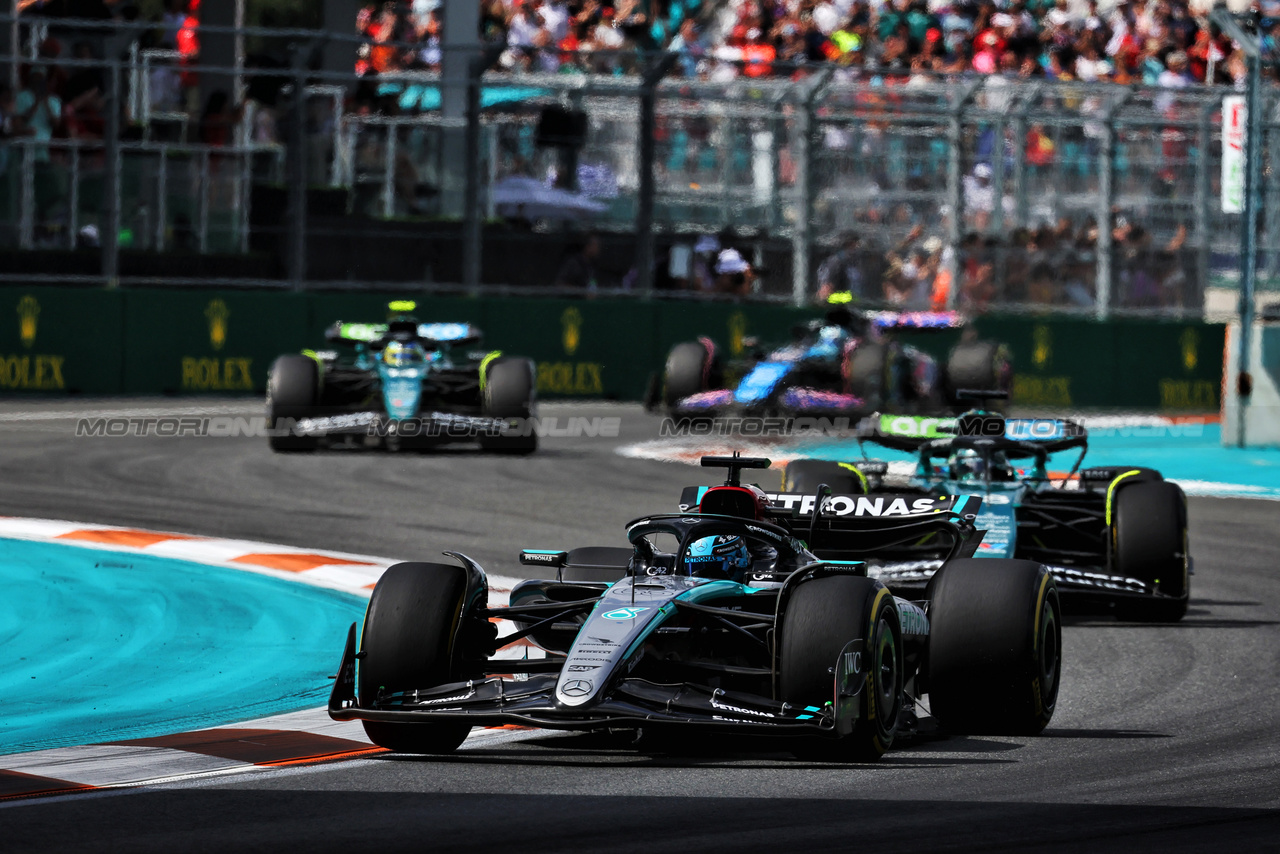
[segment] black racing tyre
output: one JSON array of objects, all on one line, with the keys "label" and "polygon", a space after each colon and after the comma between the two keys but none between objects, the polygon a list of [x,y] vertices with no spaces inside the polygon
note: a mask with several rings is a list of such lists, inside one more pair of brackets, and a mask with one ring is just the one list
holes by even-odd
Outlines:
[{"label": "black racing tyre", "polygon": [[[459,650],[453,649],[457,626],[463,615],[467,582],[465,570],[458,566],[429,563],[399,563],[388,568],[375,587],[365,615],[357,677],[357,688],[360,706],[372,705],[380,689],[385,692],[429,688],[461,679]],[[472,728],[467,724],[450,722],[401,723],[362,721],[367,735],[375,744],[403,753],[450,753],[460,745]]]},{"label": "black racing tyre", "polygon": [[[266,411],[267,426],[272,430],[286,428],[289,419],[299,419],[312,416],[319,401],[319,370],[315,360],[301,354],[291,354],[278,357],[271,367],[267,387]],[[269,435],[270,448],[276,452],[309,451],[316,448],[318,441],[315,436],[299,436],[292,433],[280,436]]]},{"label": "black racing tyre", "polygon": [[1032,561],[996,559],[956,559],[948,562],[932,579],[929,588],[930,638],[925,672],[931,712],[943,728],[954,733],[1009,735],[1033,735],[1041,732],[1053,717],[1061,674],[1061,608],[1054,578],[1044,566]]},{"label": "black racing tyre", "polygon": [[860,696],[861,713],[852,733],[837,740],[813,738],[800,742],[795,751],[804,758],[862,761],[875,761],[891,746],[896,735],[904,694],[903,646],[897,609],[893,597],[880,582],[865,577],[836,575],[801,582],[787,601],[780,634],[779,661],[780,699],[793,705],[823,707],[834,700],[834,667],[847,642],[860,638],[866,639],[867,679]]},{"label": "black racing tyre", "polygon": [[1005,348],[993,341],[968,341],[956,345],[949,353],[945,367],[945,385],[952,404],[968,408],[976,401],[960,401],[955,394],[960,390],[989,391],[1008,391],[1008,366]]},{"label": "black racing tyre", "polygon": [[528,420],[533,417],[536,406],[536,373],[532,361],[522,358],[498,358],[487,367],[484,388],[482,392],[482,406],[485,416],[523,419],[520,427],[515,429],[515,434],[480,438],[481,448],[504,453],[529,454],[537,450],[538,436]]},{"label": "black racing tyre", "polygon": [[1114,611],[1119,619],[1148,622],[1177,622],[1185,616],[1189,598],[1189,570],[1185,496],[1176,485],[1165,481],[1148,480],[1129,484],[1122,480],[1111,499],[1113,569],[1117,574],[1141,580],[1154,586],[1155,598],[1129,598],[1118,600]]},{"label": "black racing tyre", "polygon": [[673,408],[684,398],[709,390],[713,387],[714,373],[713,354],[702,341],[678,343],[669,353],[664,370],[664,384],[662,399],[667,408]]},{"label": "black racing tyre", "polygon": [[886,344],[874,342],[863,342],[857,347],[848,363],[846,380],[849,388],[849,393],[861,399],[866,407],[879,408],[890,398],[888,371],[890,355]]},{"label": "black racing tyre", "polygon": [[646,383],[646,388],[643,400],[643,406],[646,412],[652,413],[657,412],[662,401],[662,379],[660,373],[656,372],[651,372]]},{"label": "black racing tyre", "polygon": [[824,483],[829,486],[833,494],[864,494],[868,492],[866,477],[852,464],[821,460],[803,459],[789,462],[785,466],[782,479],[782,491],[792,493],[815,494],[819,485]]}]

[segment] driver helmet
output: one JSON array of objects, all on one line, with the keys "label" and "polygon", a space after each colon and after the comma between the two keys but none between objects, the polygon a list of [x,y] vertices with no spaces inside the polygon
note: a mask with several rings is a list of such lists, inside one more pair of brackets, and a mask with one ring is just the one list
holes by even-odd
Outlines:
[{"label": "driver helmet", "polygon": [[743,538],[736,535],[717,535],[702,538],[691,544],[685,558],[685,571],[691,576],[739,580],[752,563],[751,555]]},{"label": "driver helmet", "polygon": [[426,354],[421,345],[415,342],[390,341],[383,350],[382,359],[388,365],[394,367],[404,367],[422,363],[426,361]]},{"label": "driver helmet", "polygon": [[949,461],[950,474],[952,478],[961,481],[980,480],[984,477],[986,470],[986,461],[977,451],[970,449],[962,449],[955,452]]}]

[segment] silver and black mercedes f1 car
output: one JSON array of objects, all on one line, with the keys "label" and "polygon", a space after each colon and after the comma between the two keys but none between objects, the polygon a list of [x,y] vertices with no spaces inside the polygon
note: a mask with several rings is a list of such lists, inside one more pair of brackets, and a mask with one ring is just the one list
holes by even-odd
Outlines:
[{"label": "silver and black mercedes f1 car", "polygon": [[[643,517],[625,526],[630,547],[522,552],[522,564],[547,569],[546,577],[518,584],[505,607],[490,607],[485,571],[465,555],[447,552],[458,564],[402,563],[388,569],[372,594],[361,633],[352,625],[329,704],[331,718],[361,720],[372,742],[400,752],[437,753],[456,749],[473,726],[511,724],[571,730],[716,729],[787,737],[789,748],[806,757],[875,760],[893,744],[901,729],[912,726],[922,696],[940,725],[953,732],[1036,734],[1053,716],[1061,670],[1059,603],[1054,579],[1042,565],[1027,561],[973,561],[983,532],[974,526],[977,498],[917,499],[901,515],[804,517],[781,508],[757,486],[740,484],[739,469],[768,467],[768,459],[703,458],[704,465],[729,466],[728,483],[704,491],[697,506],[678,514]],[[921,595],[913,602],[867,574],[871,563],[924,540],[944,562]],[[524,638],[546,651],[546,659],[494,660],[494,651]],[[499,638],[494,620],[510,621],[517,629]],[[839,551],[841,557],[818,558],[822,550]]]},{"label": "silver and black mercedes f1 car", "polygon": [[[988,532],[975,557],[1029,559],[1050,567],[1068,609],[1111,613],[1123,620],[1169,622],[1180,620],[1188,608],[1192,564],[1189,549],[1186,498],[1181,488],[1153,469],[1128,465],[1081,468],[1089,441],[1083,424],[1061,419],[1008,418],[985,410],[973,410],[954,420],[885,415],[860,441],[914,454],[916,459],[910,476],[885,478],[887,462],[867,459],[844,462],[805,459],[789,462],[784,473],[784,490],[811,494],[825,485],[833,492],[856,493],[874,490],[910,501],[923,496],[968,495],[983,499],[976,523]],[[941,563],[908,554],[897,577],[924,584]],[[1051,454],[1077,452],[1069,471],[1051,476],[1047,463]],[[829,501],[822,512],[834,512]],[[871,504],[864,495],[858,506]]]}]

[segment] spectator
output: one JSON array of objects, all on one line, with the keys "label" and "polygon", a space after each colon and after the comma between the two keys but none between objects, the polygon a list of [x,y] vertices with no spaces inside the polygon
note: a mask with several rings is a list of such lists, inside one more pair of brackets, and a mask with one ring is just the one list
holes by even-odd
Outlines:
[{"label": "spectator", "polygon": [[[33,68],[28,75],[28,86],[19,92],[14,106],[16,133],[32,136],[41,141],[49,141],[61,126],[62,102],[58,96],[50,92],[45,72],[39,68]],[[48,146],[38,146],[35,151],[36,162],[46,163],[50,160]]]},{"label": "spectator", "polygon": [[866,291],[866,282],[859,253],[860,237],[852,232],[845,235],[840,249],[822,262],[818,269],[818,281],[819,285],[817,297],[819,303],[839,303],[858,302],[866,299],[870,296]]},{"label": "spectator", "polygon": [[715,264],[715,290],[720,293],[741,296],[749,294],[755,277],[751,266],[736,249],[721,249]]},{"label": "spectator", "polygon": [[598,289],[598,284],[595,263],[600,251],[600,242],[596,235],[588,235],[582,245],[565,259],[556,277],[555,283],[557,287],[578,290],[594,291]]}]

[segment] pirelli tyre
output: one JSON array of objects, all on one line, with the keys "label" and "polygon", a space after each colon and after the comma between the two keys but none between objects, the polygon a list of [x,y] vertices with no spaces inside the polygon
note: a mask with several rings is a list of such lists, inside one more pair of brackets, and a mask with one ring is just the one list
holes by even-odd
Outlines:
[{"label": "pirelli tyre", "polygon": [[952,404],[966,408],[972,405],[972,401],[962,401],[957,398],[957,391],[964,390],[987,391],[1008,391],[1011,371],[1006,348],[996,342],[986,341],[967,341],[958,344],[951,350],[947,358],[944,377],[947,394]]},{"label": "pirelli tyre", "polygon": [[662,397],[663,402],[668,409],[673,408],[683,399],[718,386],[717,368],[715,361],[714,347],[706,340],[678,343],[670,352],[665,364]]},{"label": "pirelli tyre", "polygon": [[300,354],[291,354],[278,357],[270,369],[267,387],[266,414],[270,449],[279,452],[308,451],[316,449],[318,439],[313,436],[300,436],[290,429],[293,422],[313,415],[319,400],[319,367],[315,360]]},{"label": "pirelli tyre", "polygon": [[786,602],[779,640],[779,698],[795,706],[823,707],[834,700],[834,668],[841,653],[851,640],[864,639],[868,665],[866,682],[859,696],[860,708],[852,733],[837,739],[815,737],[798,743],[794,751],[803,758],[875,762],[890,747],[896,737],[903,700],[904,678],[903,646],[899,618],[893,596],[879,581],[859,576],[833,575],[801,582]]},{"label": "pirelli tyre", "polygon": [[945,730],[956,733],[1006,735],[1037,735],[1053,717],[1061,674],[1061,610],[1054,578],[1044,566],[1033,561],[994,559],[956,559],[948,562],[932,579],[928,588],[930,635],[924,674],[931,713]]},{"label": "pirelli tyre", "polygon": [[785,466],[782,479],[782,491],[792,493],[815,494],[820,484],[826,484],[834,494],[866,494],[869,490],[866,476],[851,464],[820,460],[794,460]]},{"label": "pirelli tyre", "polygon": [[1116,617],[1123,620],[1150,622],[1176,622],[1185,616],[1189,599],[1189,564],[1186,503],[1182,490],[1174,484],[1160,480],[1144,480],[1127,484],[1121,481],[1109,500],[1112,543],[1113,570],[1116,574],[1144,581],[1153,592],[1152,596],[1118,599],[1115,608]]},{"label": "pirelli tyre", "polygon": [[[357,673],[357,694],[360,706],[371,706],[380,693],[435,687],[464,677],[459,671],[463,656],[454,648],[455,630],[463,616],[466,591],[466,572],[462,567],[430,563],[402,563],[391,566],[377,582],[365,615]],[[461,744],[471,729],[467,724],[448,722],[401,723],[362,721],[371,742],[397,752],[428,754],[451,753]]]},{"label": "pirelli tyre", "polygon": [[486,367],[482,392],[482,410],[487,417],[517,419],[501,436],[482,436],[480,444],[486,450],[515,454],[529,454],[537,450],[538,438],[531,421],[536,409],[536,371],[532,361],[522,358],[498,358]]}]

